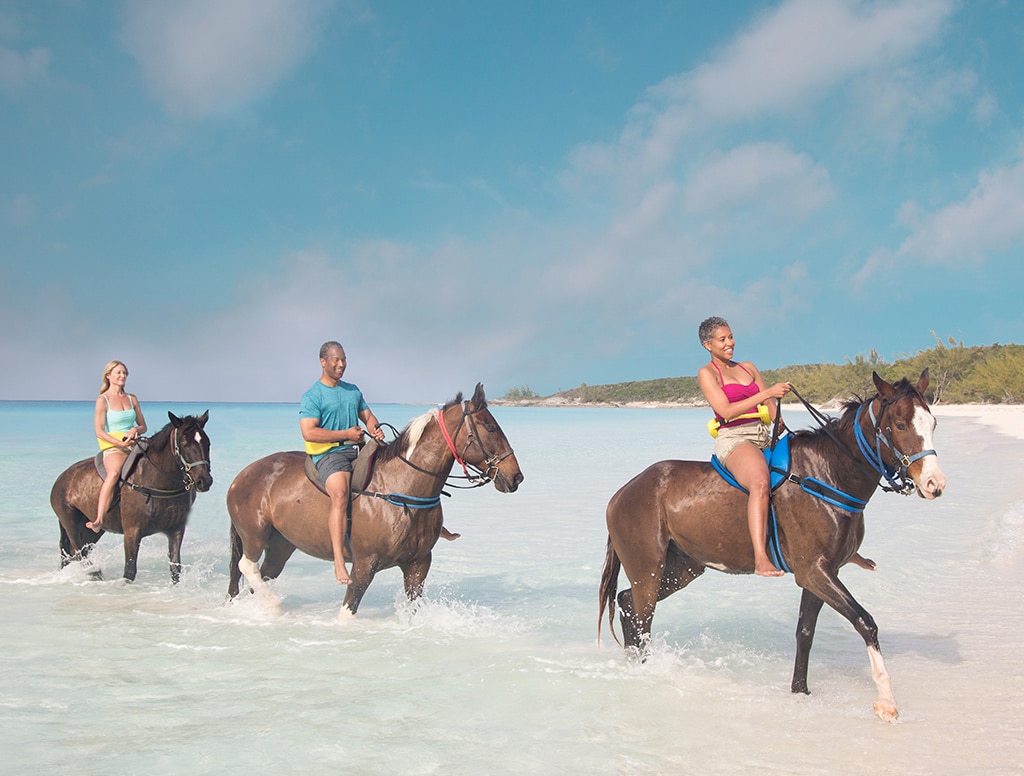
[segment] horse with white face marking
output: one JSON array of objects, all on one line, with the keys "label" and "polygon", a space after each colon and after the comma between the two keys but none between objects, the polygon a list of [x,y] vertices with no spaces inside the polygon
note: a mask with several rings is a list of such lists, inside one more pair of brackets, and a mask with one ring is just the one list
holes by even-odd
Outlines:
[{"label": "horse with white face marking", "polygon": [[[808,660],[819,612],[825,602],[851,622],[866,644],[877,693],[873,708],[883,720],[893,721],[899,716],[879,646],[877,624],[838,578],[840,568],[847,563],[866,564],[857,552],[864,535],[864,507],[883,479],[885,489],[935,500],[947,485],[933,448],[935,420],[923,395],[929,382],[926,369],[915,386],[904,379],[892,385],[873,373],[877,394],[867,400],[846,402],[842,416],[815,430],[802,430],[790,436],[790,464],[772,496],[777,528],[772,537],[782,562],[802,590],[792,691],[806,693]],[[709,567],[729,573],[754,573],[754,555],[746,518],[746,493],[728,484],[710,462],[664,461],[654,464],[621,488],[610,500],[606,514],[609,535],[600,591],[599,627],[606,608],[614,636],[614,613],[617,600],[626,647],[643,654],[647,650],[656,603],[689,584]],[[615,595],[620,566],[633,586]]]}]

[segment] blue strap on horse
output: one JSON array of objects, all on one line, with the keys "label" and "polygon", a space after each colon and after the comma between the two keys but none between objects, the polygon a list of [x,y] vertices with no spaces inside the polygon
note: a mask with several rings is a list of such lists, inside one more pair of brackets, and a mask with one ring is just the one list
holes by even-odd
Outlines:
[{"label": "blue strap on horse", "polygon": [[[767,550],[770,558],[775,566],[785,572],[792,573],[792,569],[788,566],[782,553],[774,504],[769,496],[769,511],[767,529]],[[713,453],[711,460],[711,464],[727,483],[745,493],[748,493]],[[779,483],[775,481],[776,474],[771,465],[773,448],[767,448],[764,453],[770,469],[773,488]],[[776,442],[776,449],[780,449],[788,462],[789,449],[788,436]]]}]

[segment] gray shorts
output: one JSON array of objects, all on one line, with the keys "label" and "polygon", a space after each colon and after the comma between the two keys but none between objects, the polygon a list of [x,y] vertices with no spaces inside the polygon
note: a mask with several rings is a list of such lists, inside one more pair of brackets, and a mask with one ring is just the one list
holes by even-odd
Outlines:
[{"label": "gray shorts", "polygon": [[349,446],[328,452],[315,461],[315,466],[324,484],[330,476],[338,472],[346,472],[351,473],[353,469],[353,463],[359,454],[359,446]]},{"label": "gray shorts", "polygon": [[770,427],[760,422],[754,422],[732,427],[721,428],[715,441],[714,454],[724,466],[730,454],[739,446],[747,442],[751,443],[763,450],[770,444]]}]

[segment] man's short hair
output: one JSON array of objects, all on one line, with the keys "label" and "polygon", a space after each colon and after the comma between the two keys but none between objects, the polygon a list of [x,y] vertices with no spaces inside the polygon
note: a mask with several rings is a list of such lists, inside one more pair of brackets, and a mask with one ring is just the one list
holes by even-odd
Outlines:
[{"label": "man's short hair", "polygon": [[344,351],[343,347],[339,342],[331,340],[323,343],[320,348],[319,355],[319,359],[325,359],[331,349],[336,348]]}]

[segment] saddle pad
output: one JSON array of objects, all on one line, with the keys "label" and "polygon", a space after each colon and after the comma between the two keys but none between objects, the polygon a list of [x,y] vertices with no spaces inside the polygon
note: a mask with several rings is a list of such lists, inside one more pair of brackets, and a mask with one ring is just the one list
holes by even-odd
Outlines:
[{"label": "saddle pad", "polygon": [[[127,480],[139,457],[145,450],[147,440],[140,440],[137,444],[132,447],[125,460],[121,470],[120,478],[123,482]],[[104,455],[104,451],[100,451],[95,457],[94,462],[97,473],[100,478],[106,480],[106,469],[103,461]]]}]

